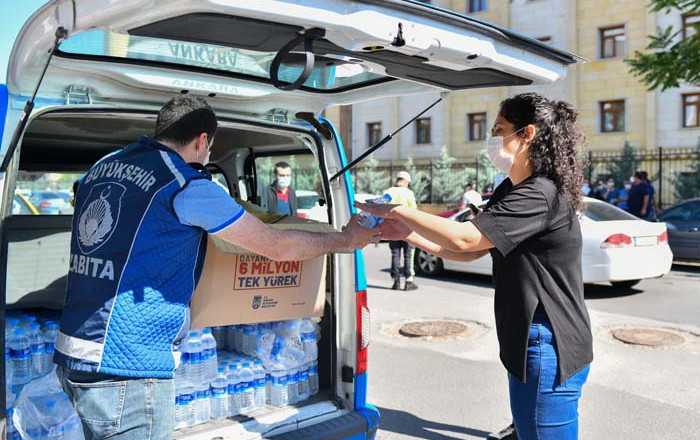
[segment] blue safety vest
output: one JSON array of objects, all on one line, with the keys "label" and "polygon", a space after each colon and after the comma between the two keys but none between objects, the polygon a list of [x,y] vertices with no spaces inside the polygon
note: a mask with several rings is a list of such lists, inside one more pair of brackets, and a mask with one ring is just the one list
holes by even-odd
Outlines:
[{"label": "blue safety vest", "polygon": [[57,364],[69,369],[133,377],[170,378],[177,363],[175,349],[187,332],[189,325],[189,302],[201,272],[206,246],[206,237],[202,229],[180,223],[173,209],[172,198],[192,180],[204,177],[171,149],[144,136],[137,142],[100,160],[80,181],[72,224],[71,250],[66,297],[54,359]]}]

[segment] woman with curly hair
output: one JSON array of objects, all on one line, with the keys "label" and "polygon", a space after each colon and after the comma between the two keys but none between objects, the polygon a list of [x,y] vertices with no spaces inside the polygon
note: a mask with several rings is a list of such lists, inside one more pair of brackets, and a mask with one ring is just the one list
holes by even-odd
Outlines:
[{"label": "woman with curly hair", "polygon": [[501,360],[508,371],[511,409],[518,438],[522,440],[573,440],[578,438],[578,401],[592,361],[592,337],[588,313],[584,301],[581,262],[582,239],[577,213],[581,205],[583,175],[579,149],[584,138],[576,124],[577,112],[565,101],[553,101],[534,93],[524,93],[503,101],[487,144],[489,156],[494,166],[509,176],[496,189],[484,210],[470,222],[460,223],[400,206],[356,203],[359,208],[387,219],[381,226],[382,237],[389,240],[405,240],[443,258],[465,261],[477,259],[489,252],[493,259],[493,275],[495,290],[495,317]]}]

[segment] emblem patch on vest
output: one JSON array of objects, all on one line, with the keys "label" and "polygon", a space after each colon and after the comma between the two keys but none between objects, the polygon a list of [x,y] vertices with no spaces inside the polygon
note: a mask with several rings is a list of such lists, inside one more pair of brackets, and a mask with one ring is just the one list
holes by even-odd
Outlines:
[{"label": "emblem patch on vest", "polygon": [[122,198],[126,191],[126,187],[117,183],[107,182],[94,185],[91,189],[79,215],[78,228],[78,244],[83,254],[89,254],[97,250],[109,240],[115,228],[119,218]]}]

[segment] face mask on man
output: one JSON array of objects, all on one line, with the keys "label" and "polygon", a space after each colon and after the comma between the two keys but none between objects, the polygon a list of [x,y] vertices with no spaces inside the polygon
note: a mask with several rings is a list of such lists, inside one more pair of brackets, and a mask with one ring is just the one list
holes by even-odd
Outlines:
[{"label": "face mask on man", "polygon": [[635,178],[633,175],[631,178],[630,176],[630,180],[629,178],[631,184],[634,184],[635,180]]},{"label": "face mask on man", "polygon": [[487,138],[485,143],[489,159],[493,166],[504,173],[508,173],[513,165],[514,158],[514,154],[509,153],[504,150],[504,143],[506,139],[525,129],[527,127],[524,127],[505,137],[501,136],[491,136]]},{"label": "face mask on man", "polygon": [[624,188],[627,190],[631,189],[631,184],[626,184],[625,183]]},{"label": "face mask on man", "polygon": [[291,176],[281,176],[277,178],[277,186],[280,188],[286,188],[290,186],[291,182]]}]

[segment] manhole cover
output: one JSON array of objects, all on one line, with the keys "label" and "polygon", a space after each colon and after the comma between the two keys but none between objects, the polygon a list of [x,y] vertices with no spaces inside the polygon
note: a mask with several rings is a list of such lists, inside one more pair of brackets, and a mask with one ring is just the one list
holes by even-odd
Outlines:
[{"label": "manhole cover", "polygon": [[668,331],[653,329],[630,328],[618,329],[612,331],[613,337],[625,343],[637,345],[641,345],[651,347],[658,347],[684,344],[685,340],[682,336]]},{"label": "manhole cover", "polygon": [[413,322],[405,324],[398,330],[400,334],[407,337],[445,337],[456,336],[464,333],[469,330],[468,326],[460,323],[447,321],[424,321],[422,322]]}]

